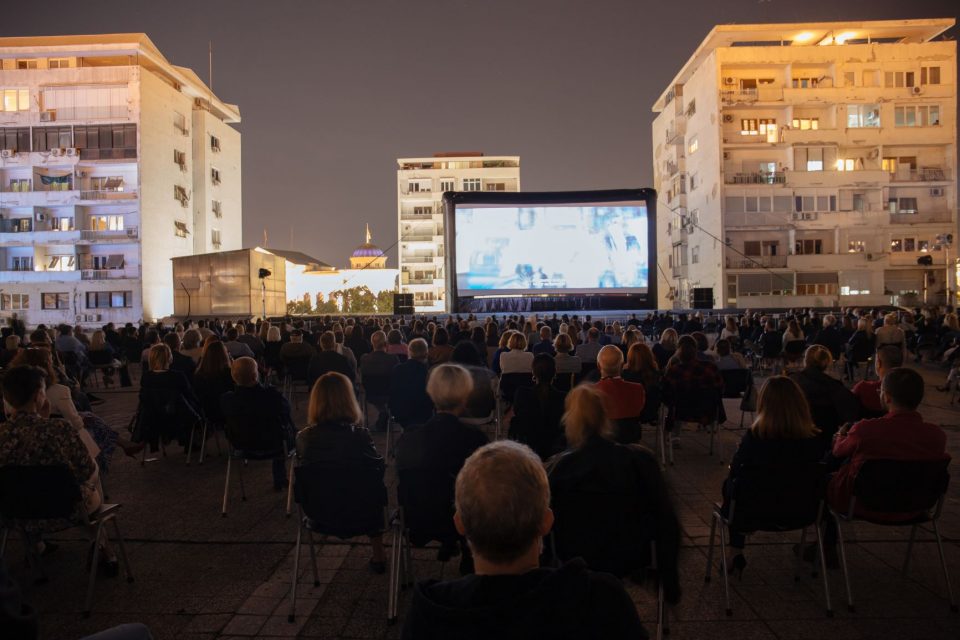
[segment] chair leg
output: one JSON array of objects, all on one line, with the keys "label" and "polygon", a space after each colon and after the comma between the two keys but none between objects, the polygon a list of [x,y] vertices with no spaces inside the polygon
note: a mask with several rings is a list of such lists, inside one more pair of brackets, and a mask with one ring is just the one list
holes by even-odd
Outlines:
[{"label": "chair leg", "polygon": [[388,593],[387,618],[388,624],[396,623],[398,607],[399,591],[401,579],[400,573],[401,569],[400,555],[401,553],[401,540],[402,532],[399,523],[394,523],[390,559],[390,579]]},{"label": "chair leg", "polygon": [[297,532],[297,537],[294,552],[294,559],[292,581],[290,611],[288,615],[288,622],[292,623],[295,619],[295,611],[296,599],[299,571],[299,560],[303,526],[302,523],[298,523]]},{"label": "chair leg", "polygon": [[[848,611],[855,612],[855,606],[853,600],[850,584],[848,565],[845,548],[844,538],[839,516],[834,518],[837,529],[837,537],[844,580],[848,603]],[[825,562],[823,572],[826,573]]]},{"label": "chair leg", "polygon": [[286,508],[285,514],[288,519],[291,515],[292,511],[293,493],[294,469],[294,459],[287,455],[288,461],[288,472],[287,476],[288,485],[287,489]]},{"label": "chair leg", "polygon": [[708,425],[709,433],[710,431],[709,451],[709,455],[713,457],[714,451],[714,442],[715,436],[717,429],[717,423],[714,422]]},{"label": "chair leg", "polygon": [[662,580],[658,580],[658,593],[657,616],[657,629],[656,636],[657,640],[662,640],[663,636],[666,631],[666,611],[664,603],[664,590]]},{"label": "chair leg", "polygon": [[666,448],[670,466],[674,466],[674,455],[673,448],[672,444],[673,436],[672,430],[666,430]]},{"label": "chair leg", "polygon": [[938,518],[933,518],[932,523],[938,548],[939,555],[945,579],[951,611],[958,612],[958,606],[955,599],[949,574],[948,567],[942,544],[938,523]]},{"label": "chair leg", "polygon": [[217,447],[218,453],[218,457],[222,457],[223,453],[220,438],[219,432],[215,426],[213,431],[215,440]]},{"label": "chair leg", "polygon": [[194,423],[190,431],[189,439],[187,447],[186,460],[186,465],[190,466],[192,457],[193,443],[195,438],[196,428],[196,423]]},{"label": "chair leg", "polygon": [[83,617],[89,617],[92,607],[93,596],[98,567],[99,557],[99,545],[102,533],[103,521],[101,520],[97,524],[92,544],[92,556],[86,597],[83,612]]},{"label": "chair leg", "polygon": [[0,564],[2,564],[3,559],[5,555],[5,551],[8,539],[9,533],[9,529],[4,528],[2,533],[2,537],[0,537]]},{"label": "chair leg", "polygon": [[241,501],[245,502],[247,499],[245,492],[245,487],[243,477],[243,470],[246,465],[247,460],[243,460],[241,464],[238,467],[238,474],[239,482],[241,490]]},{"label": "chair leg", "polygon": [[[826,606],[826,617],[833,617],[832,603],[826,566],[822,532],[820,526],[820,522],[818,517],[818,521],[814,525],[817,537],[818,551],[823,582]],[[801,556],[802,554],[802,545],[801,543]],[[806,529],[802,531],[805,533]]]},{"label": "chair leg", "polygon": [[733,614],[730,602],[729,589],[729,578],[726,553],[726,527],[721,524],[720,528],[720,537],[721,568],[723,575],[724,583],[725,611],[727,616],[732,616]]},{"label": "chair leg", "polygon": [[715,512],[711,514],[711,528],[708,549],[707,559],[705,571],[704,582],[709,583],[712,577],[712,565],[714,546],[715,537],[718,519]]},{"label": "chair leg", "polygon": [[226,517],[227,513],[228,494],[229,490],[232,456],[228,456],[226,474],[222,504],[221,517]]},{"label": "chair leg", "polygon": [[[308,541],[313,577],[314,579],[313,586],[318,588],[320,584],[317,565],[315,546],[312,531],[308,530]],[[302,523],[302,517],[300,519]]]},{"label": "chair leg", "polygon": [[906,577],[910,562],[917,529],[917,525],[913,525],[911,529],[904,561],[901,572],[903,577]]},{"label": "chair leg", "polygon": [[127,583],[133,583],[134,579],[126,551],[123,537],[120,531],[116,515],[110,518],[117,544],[120,557],[126,575]]},{"label": "chair leg", "polygon": [[206,440],[207,440],[208,421],[204,419],[203,423],[201,437],[201,444],[198,464],[202,465],[204,461]]},{"label": "chair leg", "polygon": [[805,544],[807,529],[805,526],[801,531],[801,532],[797,556],[795,565],[795,582],[799,582],[801,577],[803,566],[803,552]]}]

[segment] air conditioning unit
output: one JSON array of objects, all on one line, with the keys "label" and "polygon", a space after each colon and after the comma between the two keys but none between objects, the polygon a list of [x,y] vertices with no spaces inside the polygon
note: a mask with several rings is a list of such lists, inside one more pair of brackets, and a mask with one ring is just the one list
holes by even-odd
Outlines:
[{"label": "air conditioning unit", "polygon": [[76,148],[66,148],[66,155],[70,157],[74,157],[78,155],[79,155],[79,150]]},{"label": "air conditioning unit", "polygon": [[944,188],[940,187],[929,188],[929,195],[932,197],[944,197]]},{"label": "air conditioning unit", "polygon": [[725,160],[729,160],[730,158],[730,153],[726,151],[724,151],[723,154],[723,159]]},{"label": "air conditioning unit", "polygon": [[51,122],[56,120],[56,110],[44,110],[46,111],[41,111],[40,116],[40,122]]},{"label": "air conditioning unit", "polygon": [[127,234],[128,237],[135,238],[137,235],[137,230],[132,228],[126,230]]},{"label": "air conditioning unit", "polygon": [[723,84],[727,86],[731,86],[736,84],[736,79],[733,77],[724,77],[723,80]]},{"label": "air conditioning unit", "polygon": [[921,95],[923,92],[923,88],[920,86],[915,86],[911,88],[911,94],[914,95]]},{"label": "air conditioning unit", "polygon": [[46,215],[43,211],[40,211],[36,212],[34,217],[36,222],[44,222],[46,219]]},{"label": "air conditioning unit", "polygon": [[17,149],[2,149],[0,152],[0,157],[5,158],[3,159],[8,159],[16,157],[17,153]]},{"label": "air conditioning unit", "polygon": [[734,121],[734,116],[731,114],[724,114],[723,117],[723,122],[726,123],[733,123]]},{"label": "air conditioning unit", "polygon": [[74,174],[76,178],[86,178],[89,174],[89,172],[84,170],[77,169]]},{"label": "air conditioning unit", "polygon": [[55,157],[59,157],[65,154],[65,149],[61,148],[54,148],[50,150],[51,155]]}]

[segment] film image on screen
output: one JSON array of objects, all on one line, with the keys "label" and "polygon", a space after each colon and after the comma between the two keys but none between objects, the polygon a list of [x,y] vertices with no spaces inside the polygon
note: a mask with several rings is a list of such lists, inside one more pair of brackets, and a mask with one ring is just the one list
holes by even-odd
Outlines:
[{"label": "film image on screen", "polygon": [[648,211],[645,201],[602,204],[583,203],[514,205],[462,204],[455,208],[455,278],[460,295],[484,296],[536,294],[647,293],[649,284]]}]

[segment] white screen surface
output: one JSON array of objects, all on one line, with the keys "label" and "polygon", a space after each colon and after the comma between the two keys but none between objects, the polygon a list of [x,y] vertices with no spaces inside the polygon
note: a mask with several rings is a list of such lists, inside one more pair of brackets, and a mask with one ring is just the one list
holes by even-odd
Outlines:
[{"label": "white screen surface", "polygon": [[646,293],[648,289],[648,214],[645,202],[607,204],[510,205],[506,206],[460,205],[455,208],[455,263],[457,287],[460,295],[493,295],[567,293],[599,293],[603,292]]}]

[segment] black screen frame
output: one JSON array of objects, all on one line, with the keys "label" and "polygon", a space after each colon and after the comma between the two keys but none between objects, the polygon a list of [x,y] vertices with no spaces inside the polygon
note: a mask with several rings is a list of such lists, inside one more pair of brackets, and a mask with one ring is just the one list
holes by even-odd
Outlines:
[{"label": "black screen frame", "polygon": [[[460,295],[456,275],[456,207],[470,205],[493,206],[526,206],[572,204],[570,205],[644,201],[647,209],[647,236],[649,275],[646,294],[609,292],[585,294],[565,294],[560,290],[550,292],[552,298],[602,299],[604,308],[639,309],[657,309],[657,283],[656,270],[657,260],[656,227],[657,191],[651,188],[542,192],[445,192],[443,196],[444,208],[444,234],[445,252],[444,263],[447,286],[446,307],[448,314],[472,310],[469,302],[478,297],[487,298],[492,296]],[[508,298],[536,298],[541,296],[519,294]]]}]

